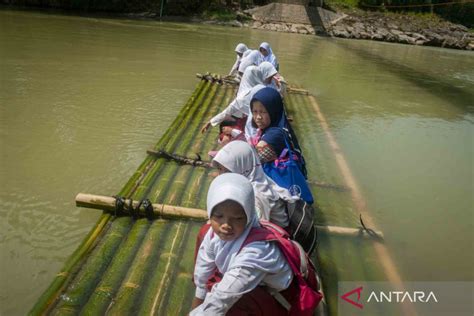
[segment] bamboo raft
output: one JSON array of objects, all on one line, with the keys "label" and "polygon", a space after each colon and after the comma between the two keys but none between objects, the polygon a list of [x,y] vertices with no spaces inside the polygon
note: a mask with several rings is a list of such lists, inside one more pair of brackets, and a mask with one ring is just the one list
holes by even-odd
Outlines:
[{"label": "bamboo raft", "polygon": [[[104,211],[101,217],[30,311],[30,315],[104,315],[184,315],[188,313],[195,289],[192,281],[193,261],[195,238],[203,222],[202,211],[205,207],[207,190],[212,179],[212,169],[178,162],[155,153],[162,150],[184,157],[194,157],[196,153],[206,157],[208,151],[216,149],[217,127],[201,135],[200,128],[210,118],[227,106],[236,93],[237,86],[215,76],[204,75],[191,96],[171,125],[118,194],[136,202],[146,199],[159,205],[153,217],[131,216],[122,213],[114,214],[113,207],[100,206]],[[286,109],[293,119],[293,126],[299,137],[307,162],[309,178],[335,186],[321,186],[313,181],[309,181],[317,204],[315,217],[318,225],[322,227],[318,247],[313,256],[319,267],[319,271],[323,281],[326,303],[321,313],[337,314],[337,282],[341,280],[388,280],[386,270],[377,261],[373,245],[380,242],[357,237],[365,235],[359,228],[348,233],[333,234],[331,229],[323,229],[331,226],[358,227],[359,213],[352,190],[337,190],[338,184],[348,185],[336,163],[330,141],[324,135],[324,131],[317,122],[318,118],[314,106],[315,98],[305,90],[297,88],[289,88],[285,101]],[[197,212],[193,219],[176,216],[166,217],[164,213],[165,206],[175,210],[188,209]],[[97,201],[87,205],[82,195],[77,205],[92,207]],[[89,196],[88,201],[95,200]]]}]

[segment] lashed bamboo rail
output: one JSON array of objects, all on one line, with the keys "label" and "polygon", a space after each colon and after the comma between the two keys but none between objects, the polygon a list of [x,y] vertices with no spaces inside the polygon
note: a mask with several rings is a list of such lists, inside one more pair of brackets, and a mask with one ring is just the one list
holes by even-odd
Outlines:
[{"label": "lashed bamboo rail", "polygon": [[[177,218],[186,219],[205,220],[208,218],[206,210],[161,204],[152,204],[154,216],[168,218]],[[95,209],[100,209],[112,212],[116,211],[116,198],[107,196],[79,193],[76,197],[76,206]],[[327,233],[336,235],[357,237],[358,236],[371,236],[364,230],[359,228],[355,228],[335,226],[325,226],[317,225],[316,227],[319,232]],[[138,208],[140,201],[125,199],[125,205],[130,205],[134,208]],[[142,216],[147,216],[146,210],[142,207],[140,207],[139,212]],[[381,238],[383,238],[382,232],[378,231],[372,232]]]},{"label": "lashed bamboo rail", "polygon": [[[79,314],[84,315],[117,314],[182,315],[188,312],[194,292],[191,277],[195,237],[204,217],[196,221],[157,219],[128,219],[130,224],[117,247],[118,234],[123,220],[105,212],[99,222],[69,260],[62,271],[32,309],[31,314]],[[182,166],[163,158],[148,155],[118,195],[139,200],[148,198],[154,203],[165,205],[173,204],[204,212],[207,189],[211,180],[208,169]],[[198,132],[204,122],[224,108],[235,94],[236,85],[201,80],[181,111],[155,146],[154,150],[162,149],[189,157],[198,151],[205,160],[207,151],[216,149],[217,129],[212,129],[203,135]],[[337,281],[352,278],[368,280],[383,279],[373,255],[372,242],[358,243],[359,238],[334,238],[334,234],[320,234],[321,240],[318,250],[318,260],[321,264],[326,296],[330,313],[337,314]],[[294,120],[293,126],[300,137],[310,173],[310,177],[324,183],[344,183],[333,161],[334,159],[325,140],[316,136],[321,134],[308,96],[289,89],[286,102],[287,107]],[[357,217],[349,211],[352,207],[350,195],[344,191],[327,190],[311,184],[317,201],[324,212],[318,210],[316,219],[321,227],[333,223],[342,226],[354,226],[358,224]],[[96,264],[94,258],[99,258],[103,249],[108,249],[104,264]],[[80,295],[74,292],[75,284],[84,289]],[[77,304],[63,301],[71,297],[77,298]],[[350,269],[345,265],[351,261]],[[136,263],[141,269],[137,271]]]}]

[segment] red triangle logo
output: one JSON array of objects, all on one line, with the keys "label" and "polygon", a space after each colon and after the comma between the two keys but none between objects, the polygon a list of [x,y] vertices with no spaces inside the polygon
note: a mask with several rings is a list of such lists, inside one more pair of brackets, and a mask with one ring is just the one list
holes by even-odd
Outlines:
[{"label": "red triangle logo", "polygon": [[[361,294],[363,288],[362,286],[360,287],[355,289],[348,292],[341,296],[342,299],[351,304],[361,309],[363,309],[363,305],[358,302],[360,302]],[[355,293],[357,293],[357,302],[353,301],[352,299],[348,298],[350,296]]]}]

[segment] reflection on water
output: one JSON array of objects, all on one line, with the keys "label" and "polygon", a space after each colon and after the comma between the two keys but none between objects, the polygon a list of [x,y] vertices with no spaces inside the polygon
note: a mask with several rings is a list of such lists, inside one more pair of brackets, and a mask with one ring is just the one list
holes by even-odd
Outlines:
[{"label": "reflection on water", "polygon": [[196,83],[194,73],[207,71],[226,73],[234,60],[233,49],[241,40],[254,48],[262,41],[270,42],[280,61],[282,73],[291,83],[304,87],[314,93],[368,201],[369,207],[384,233],[405,278],[412,280],[472,280],[473,124],[474,58],[470,52],[362,41],[333,40],[300,35],[185,24],[73,17],[50,14],[0,11],[0,126],[1,158],[0,228],[1,276],[0,305],[2,314],[25,314],[98,218],[100,212],[75,209],[73,201],[76,192],[115,194],[145,157],[145,150],[157,141],[191,93]]}]

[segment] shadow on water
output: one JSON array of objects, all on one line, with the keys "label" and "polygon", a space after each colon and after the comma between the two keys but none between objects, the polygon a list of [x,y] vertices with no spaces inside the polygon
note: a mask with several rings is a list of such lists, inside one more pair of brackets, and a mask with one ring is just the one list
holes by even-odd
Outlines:
[{"label": "shadow on water", "polygon": [[[440,77],[421,71],[392,59],[385,57],[370,46],[357,46],[345,41],[336,41],[337,45],[344,46],[348,52],[354,53],[359,57],[372,63],[374,60],[387,71],[405,80],[445,101],[446,103],[461,109],[469,113],[474,113],[474,105],[472,101],[474,97],[473,91],[466,88],[457,87],[445,77],[445,78]],[[438,67],[433,59],[432,67]],[[419,49],[425,49],[421,47],[413,47]]]}]

